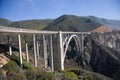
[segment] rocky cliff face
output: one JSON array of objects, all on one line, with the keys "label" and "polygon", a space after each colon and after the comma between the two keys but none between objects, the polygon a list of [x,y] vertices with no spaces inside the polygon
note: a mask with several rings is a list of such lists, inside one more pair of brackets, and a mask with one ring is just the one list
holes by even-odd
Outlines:
[{"label": "rocky cliff face", "polygon": [[119,52],[120,52],[120,31],[111,31],[113,32],[109,32],[101,34],[95,33],[97,34],[93,34],[94,37],[95,35],[94,40],[98,43],[99,43],[104,46],[108,47]]},{"label": "rocky cliff face", "polygon": [[116,80],[119,80],[120,78],[120,31],[111,31],[113,32],[101,33],[94,33],[87,37],[86,36],[85,43],[85,48],[83,56],[83,61],[84,67],[92,71],[103,74],[104,75],[112,78]]},{"label": "rocky cliff face", "polygon": [[92,32],[109,32],[111,30],[109,28],[105,26],[102,26],[96,29],[92,30]]}]

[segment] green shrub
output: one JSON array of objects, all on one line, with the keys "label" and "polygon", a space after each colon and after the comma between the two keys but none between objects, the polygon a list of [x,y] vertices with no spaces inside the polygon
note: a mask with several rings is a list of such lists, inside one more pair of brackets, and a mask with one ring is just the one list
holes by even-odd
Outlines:
[{"label": "green shrub", "polygon": [[28,80],[53,80],[54,79],[54,75],[52,73],[46,72],[42,72],[31,70],[27,70],[26,72],[26,76]]},{"label": "green shrub", "polygon": [[[7,75],[7,79],[10,80],[27,80],[26,76],[25,75],[23,70],[19,67],[15,61],[11,60],[7,63],[7,64],[3,66],[3,70],[4,69],[8,71],[6,75]],[[13,57],[13,56],[12,55],[12,57]]]},{"label": "green shrub", "polygon": [[27,71],[26,69],[26,73],[25,73],[28,80],[37,80],[38,73],[36,71],[28,69]]},{"label": "green shrub", "polygon": [[93,76],[91,75],[85,75],[83,76],[78,76],[78,79],[81,80],[93,80]]},{"label": "green shrub", "polygon": [[84,80],[84,77],[82,76],[78,76],[78,80]]},{"label": "green shrub", "polygon": [[42,80],[53,80],[54,79],[54,75],[52,73],[48,72],[41,72],[40,75]]},{"label": "green shrub", "polygon": [[2,68],[0,68],[0,80],[4,80],[4,77],[2,72]]},{"label": "green shrub", "polygon": [[54,71],[54,76],[55,80],[64,80],[64,73],[62,71],[62,73],[57,71],[55,73]]},{"label": "green shrub", "polygon": [[20,63],[19,56],[18,58],[17,54],[13,53],[10,57],[10,59],[14,61],[19,65]]},{"label": "green shrub", "polygon": [[0,75],[2,75],[2,68],[0,68]]},{"label": "green shrub", "polygon": [[65,70],[58,70],[59,73],[63,73],[67,71]]},{"label": "green shrub", "polygon": [[92,75],[88,75],[83,78],[86,80],[93,80],[93,76]]},{"label": "green shrub", "polygon": [[12,60],[11,59],[8,63],[3,66],[4,69],[9,71],[10,72],[19,72],[20,70],[20,68],[17,64],[17,63]]},{"label": "green shrub", "polygon": [[67,71],[69,71],[75,73],[76,75],[80,75],[81,74],[81,70],[77,68],[72,68]]},{"label": "green shrub", "polygon": [[7,74],[7,79],[10,80],[27,80],[26,76],[22,73],[10,72]]},{"label": "green shrub", "polygon": [[23,63],[23,68],[25,69],[34,70],[38,70],[36,68],[29,63],[25,61]]},{"label": "green shrub", "polygon": [[64,75],[65,75],[65,79],[70,80],[77,80],[77,75],[75,73],[71,72],[65,72]]}]

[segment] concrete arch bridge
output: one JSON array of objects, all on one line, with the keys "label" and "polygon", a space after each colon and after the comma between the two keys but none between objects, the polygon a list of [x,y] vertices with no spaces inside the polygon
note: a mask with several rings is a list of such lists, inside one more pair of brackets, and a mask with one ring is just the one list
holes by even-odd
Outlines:
[{"label": "concrete arch bridge", "polygon": [[[23,61],[22,52],[25,52],[26,54],[26,59],[28,63],[29,61],[29,54],[30,50],[33,50],[34,56],[34,66],[37,67],[38,61],[41,57],[43,58],[45,67],[46,69],[48,65],[50,67],[52,71],[61,69],[64,70],[64,64],[66,55],[70,44],[73,39],[74,41],[76,46],[77,56],[78,56],[82,55],[84,48],[84,37],[92,33],[88,32],[74,32],[56,31],[48,31],[34,30],[26,29],[14,28],[4,27],[0,26],[0,44],[5,44],[9,45],[9,55],[12,55],[12,46],[15,45],[18,47],[19,51],[20,64],[22,68]],[[23,46],[25,47],[24,49],[22,48]]]}]

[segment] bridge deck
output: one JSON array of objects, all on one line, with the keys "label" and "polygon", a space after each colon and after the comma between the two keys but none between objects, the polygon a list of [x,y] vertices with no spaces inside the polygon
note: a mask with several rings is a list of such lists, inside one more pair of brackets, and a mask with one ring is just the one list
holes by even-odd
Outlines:
[{"label": "bridge deck", "polygon": [[[56,34],[60,32],[60,31],[50,31],[36,30],[26,29],[16,28],[6,27],[0,26],[0,33],[4,33],[15,34]],[[90,32],[69,32],[63,31],[60,33],[64,33],[65,35],[65,33],[70,34],[90,34]]]}]

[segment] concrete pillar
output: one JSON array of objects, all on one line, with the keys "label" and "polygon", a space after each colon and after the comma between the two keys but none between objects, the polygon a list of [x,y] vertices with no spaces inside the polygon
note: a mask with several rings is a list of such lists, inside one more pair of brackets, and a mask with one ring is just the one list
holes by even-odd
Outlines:
[{"label": "concrete pillar", "polygon": [[39,52],[39,42],[37,40],[37,59],[40,59]]},{"label": "concrete pillar", "polygon": [[10,43],[9,45],[9,51],[10,57],[12,54],[12,48]]},{"label": "concrete pillar", "polygon": [[81,52],[83,55],[84,47],[84,33],[81,33]]},{"label": "concrete pillar", "polygon": [[36,43],[35,34],[33,34],[33,40],[34,52],[34,59],[35,67],[37,67],[37,61],[36,48]]},{"label": "concrete pillar", "polygon": [[11,40],[10,36],[8,36],[8,40],[9,48],[9,54],[11,57],[12,53],[12,48],[11,44],[12,38]]},{"label": "concrete pillar", "polygon": [[28,43],[26,41],[26,56],[27,62],[29,62],[29,58],[28,51]]},{"label": "concrete pillar", "polygon": [[54,67],[53,58],[53,48],[52,37],[52,33],[50,36],[50,47],[51,59],[51,67],[52,71],[54,71]]},{"label": "concrete pillar", "polygon": [[45,67],[46,69],[48,64],[47,63],[47,47],[45,37],[44,33],[43,35],[43,44],[44,56],[44,61]]},{"label": "concrete pillar", "polygon": [[62,37],[62,33],[63,32],[59,31],[59,35],[60,45],[60,51],[61,57],[60,55],[61,59],[61,69],[64,70],[64,57],[63,46],[62,42],[63,43]]},{"label": "concrete pillar", "polygon": [[23,65],[22,55],[21,42],[21,35],[19,33],[18,35],[19,47],[19,52],[20,62],[20,66],[23,67],[23,66],[22,63]]}]

